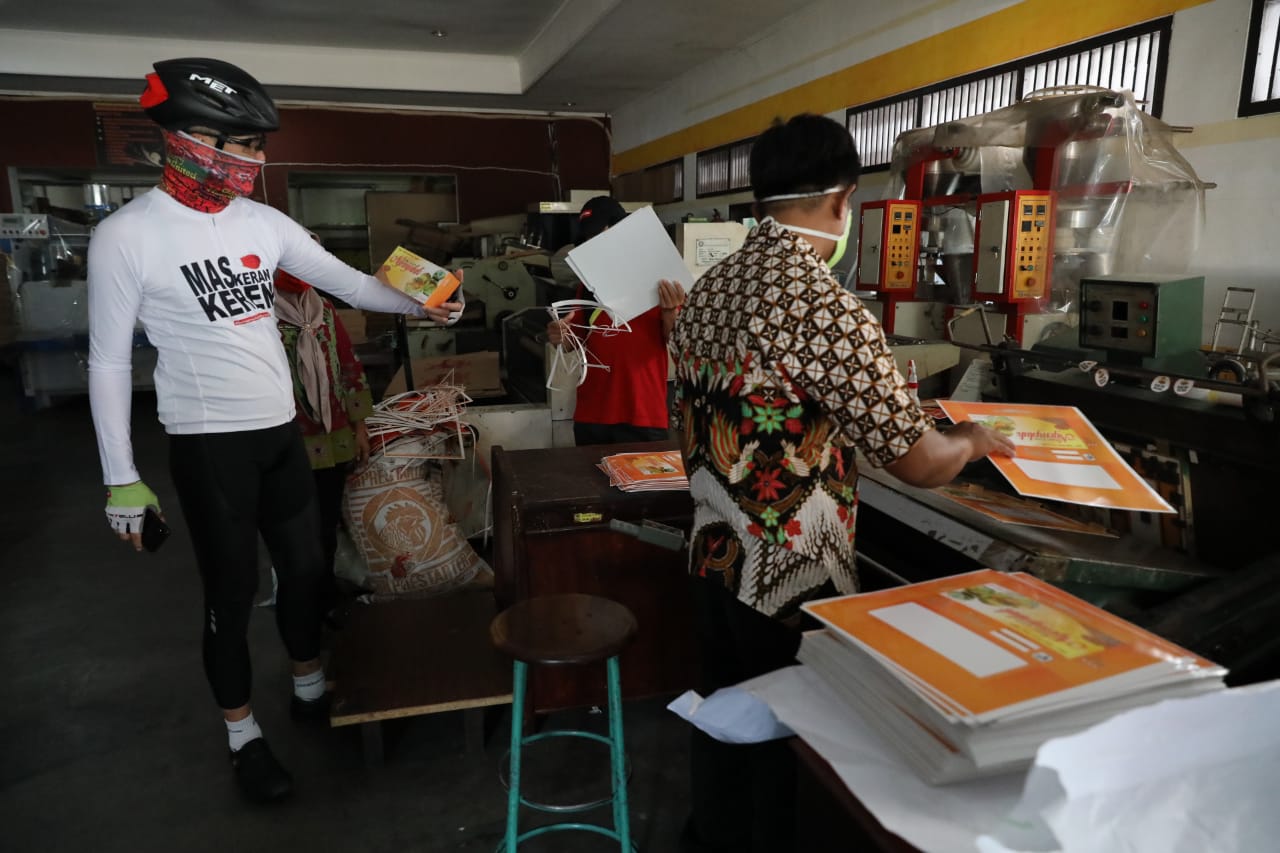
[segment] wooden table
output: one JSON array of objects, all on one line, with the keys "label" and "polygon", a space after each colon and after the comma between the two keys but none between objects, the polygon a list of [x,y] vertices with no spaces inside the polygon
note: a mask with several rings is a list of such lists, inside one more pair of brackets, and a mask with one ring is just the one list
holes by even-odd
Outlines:
[{"label": "wooden table", "polygon": [[[609,598],[628,607],[638,620],[639,632],[620,658],[624,698],[639,698],[677,693],[694,686],[697,662],[687,572],[687,550],[672,551],[609,528],[611,519],[637,524],[646,519],[688,531],[692,520],[692,501],[687,490],[626,493],[609,485],[608,478],[595,467],[601,458],[612,453],[674,449],[674,442],[512,451],[493,449],[494,572],[498,604],[503,607],[533,596],[558,593],[584,593]],[[536,667],[530,673],[530,707],[537,713],[601,704],[606,700],[603,664],[572,668]]]},{"label": "wooden table", "polygon": [[866,807],[853,795],[828,762],[799,737],[791,737],[790,742],[798,760],[797,784],[798,824],[799,837],[796,849],[816,853],[846,853],[850,851],[874,851],[878,853],[919,853],[918,849],[884,827]]},{"label": "wooden table", "polygon": [[361,725],[367,763],[378,766],[383,758],[381,721],[451,711],[463,710],[468,751],[483,749],[483,708],[511,703],[511,660],[493,648],[488,628],[497,611],[491,589],[464,589],[433,597],[354,606],[346,625],[336,637],[330,664],[334,687],[330,726]]}]

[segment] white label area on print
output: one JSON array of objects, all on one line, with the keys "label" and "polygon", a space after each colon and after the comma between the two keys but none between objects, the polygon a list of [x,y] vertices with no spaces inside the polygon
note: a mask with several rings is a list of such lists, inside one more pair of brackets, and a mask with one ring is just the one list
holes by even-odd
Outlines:
[{"label": "white label area on print", "polygon": [[1062,485],[1107,490],[1121,490],[1122,486],[1101,466],[1088,464],[1031,460],[1014,457],[1011,461],[1027,476],[1033,479]]},{"label": "white label area on print", "polygon": [[1027,665],[1023,659],[959,624],[916,603],[909,602],[869,611],[870,615],[907,635],[979,678],[995,675]]}]

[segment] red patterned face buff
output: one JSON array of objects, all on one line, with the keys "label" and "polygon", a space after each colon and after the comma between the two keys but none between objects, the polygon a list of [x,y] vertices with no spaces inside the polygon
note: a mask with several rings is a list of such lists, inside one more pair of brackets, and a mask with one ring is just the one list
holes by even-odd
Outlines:
[{"label": "red patterned face buff", "polygon": [[215,213],[222,210],[233,200],[250,194],[262,166],[262,162],[226,152],[205,144],[185,134],[165,131],[166,159],[161,185],[164,191],[186,206],[202,212]]}]

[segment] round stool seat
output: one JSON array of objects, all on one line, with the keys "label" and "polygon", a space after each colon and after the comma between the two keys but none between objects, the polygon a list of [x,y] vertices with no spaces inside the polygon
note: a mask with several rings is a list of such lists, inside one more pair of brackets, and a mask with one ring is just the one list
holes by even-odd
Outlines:
[{"label": "round stool seat", "polygon": [[495,617],[490,626],[491,637],[495,646],[519,661],[536,664],[585,664],[616,656],[637,631],[637,621],[628,608],[610,599],[583,594],[560,594],[536,597],[519,602]]}]

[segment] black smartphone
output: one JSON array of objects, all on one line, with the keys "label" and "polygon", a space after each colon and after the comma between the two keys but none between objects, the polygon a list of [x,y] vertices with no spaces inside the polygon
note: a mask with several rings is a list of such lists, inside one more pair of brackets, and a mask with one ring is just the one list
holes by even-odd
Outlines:
[{"label": "black smartphone", "polygon": [[149,552],[154,552],[158,550],[171,533],[170,528],[163,520],[157,510],[153,507],[148,507],[145,512],[141,535],[141,544]]}]

